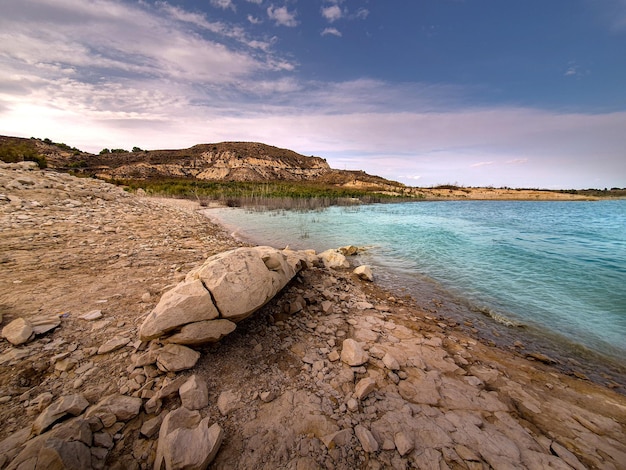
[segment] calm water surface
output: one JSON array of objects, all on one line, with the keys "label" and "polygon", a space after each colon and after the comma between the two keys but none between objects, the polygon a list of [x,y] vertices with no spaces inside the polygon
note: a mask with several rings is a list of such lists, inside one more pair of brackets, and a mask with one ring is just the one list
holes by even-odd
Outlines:
[{"label": "calm water surface", "polygon": [[359,261],[373,266],[380,281],[389,289],[406,289],[418,299],[441,294],[445,291],[461,316],[467,314],[463,310],[482,313],[518,331],[513,325],[524,325],[523,330],[568,344],[570,348],[599,354],[621,364],[626,364],[626,200],[589,202],[451,201],[371,205],[345,208],[335,207],[315,212],[255,212],[242,209],[210,209],[207,214],[216,218],[243,238],[278,247],[313,248],[319,251],[350,244],[370,247]]}]

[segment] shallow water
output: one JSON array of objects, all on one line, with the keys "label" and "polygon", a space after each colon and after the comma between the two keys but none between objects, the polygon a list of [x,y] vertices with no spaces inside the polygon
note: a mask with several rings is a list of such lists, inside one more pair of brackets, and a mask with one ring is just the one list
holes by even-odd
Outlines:
[{"label": "shallow water", "polygon": [[446,304],[446,310],[458,319],[490,317],[499,321],[500,325],[487,322],[495,337],[519,337],[519,328],[511,326],[523,324],[527,342],[543,338],[545,344],[556,344],[551,352],[564,357],[572,353],[600,356],[621,365],[626,364],[626,200],[587,202],[451,201],[370,205],[354,207],[334,207],[319,211],[303,213],[282,211],[260,212],[241,209],[211,209],[206,213],[237,232],[236,235],[254,242],[278,247],[313,248],[319,251],[350,244],[370,247],[359,261],[372,265],[379,280],[385,287],[410,294],[427,307],[434,297]]}]

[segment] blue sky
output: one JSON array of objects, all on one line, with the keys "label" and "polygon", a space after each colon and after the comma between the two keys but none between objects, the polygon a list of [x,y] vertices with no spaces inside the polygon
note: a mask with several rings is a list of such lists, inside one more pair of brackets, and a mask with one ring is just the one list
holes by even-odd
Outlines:
[{"label": "blue sky", "polygon": [[447,184],[558,188],[626,187],[626,0],[272,0],[5,0],[0,17],[0,134],[46,137],[96,153],[104,147],[181,148],[196,144],[229,140],[262,142],[326,158],[334,168],[363,170],[414,186]]}]

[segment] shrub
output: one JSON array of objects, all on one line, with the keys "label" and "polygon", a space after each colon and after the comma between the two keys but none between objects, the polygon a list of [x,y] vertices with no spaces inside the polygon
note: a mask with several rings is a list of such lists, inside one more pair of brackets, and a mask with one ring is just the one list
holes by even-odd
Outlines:
[{"label": "shrub", "polygon": [[7,143],[0,146],[0,160],[1,160],[7,163],[14,163],[24,161],[35,161],[41,169],[48,167],[47,166],[47,162],[45,156],[38,153],[36,149],[25,143]]}]

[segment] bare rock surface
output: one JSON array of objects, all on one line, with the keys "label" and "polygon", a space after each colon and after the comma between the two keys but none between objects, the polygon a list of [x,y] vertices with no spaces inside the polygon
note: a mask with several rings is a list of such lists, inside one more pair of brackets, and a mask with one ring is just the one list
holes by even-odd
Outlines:
[{"label": "bare rock surface", "polygon": [[[386,468],[564,468],[626,469],[626,399],[609,376],[603,385],[561,373],[551,364],[520,352],[487,345],[447,319],[445,310],[426,312],[415,307],[410,298],[393,296],[342,268],[327,269],[309,252],[305,268],[251,316],[237,323],[235,330],[214,342],[183,345],[171,342],[176,335],[188,335],[182,325],[143,342],[138,331],[163,296],[200,269],[211,256],[241,246],[203,216],[193,202],[136,197],[100,181],[33,169],[31,165],[1,165],[0,173],[0,269],[0,300],[3,328],[17,319],[57,318],[60,324],[17,345],[0,339],[0,468],[88,468],[103,469],[197,468],[375,469]],[[284,257],[265,259],[263,270],[295,270],[302,258],[283,249]],[[99,349],[113,339],[129,340],[123,346],[98,355]],[[194,359],[177,371],[180,350]],[[103,317],[88,321],[80,316],[98,310]],[[360,360],[346,362],[350,348]]]}]

